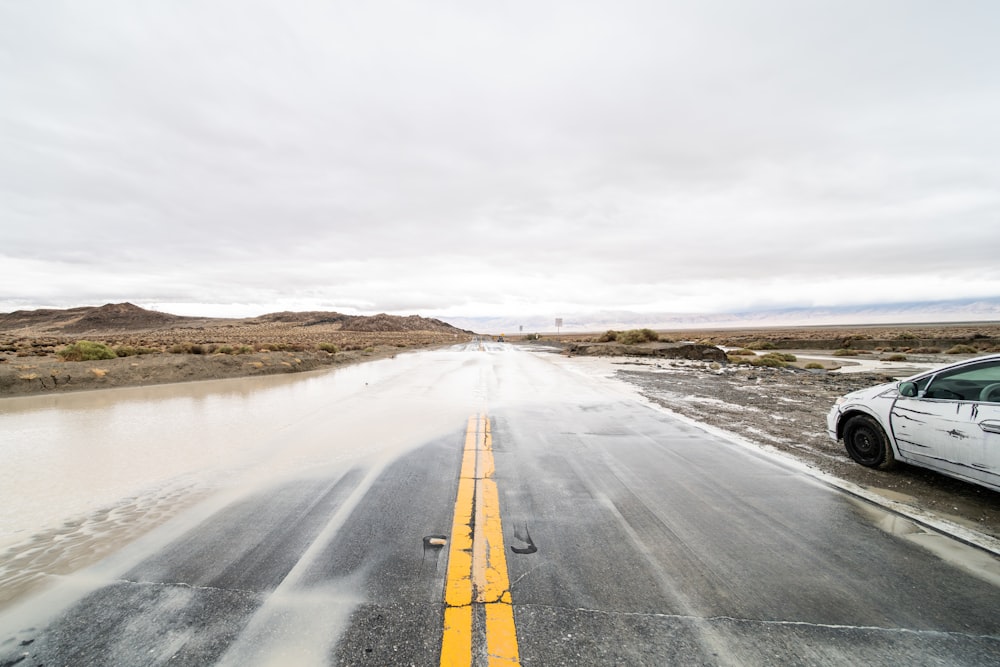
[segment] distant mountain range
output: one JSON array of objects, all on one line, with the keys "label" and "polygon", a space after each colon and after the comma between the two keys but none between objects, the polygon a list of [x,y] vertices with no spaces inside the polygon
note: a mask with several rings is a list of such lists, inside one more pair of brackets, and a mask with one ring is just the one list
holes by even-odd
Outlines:
[{"label": "distant mountain range", "polygon": [[21,310],[8,313],[0,313],[0,331],[28,333],[63,334],[75,335],[94,332],[164,330],[181,327],[198,327],[242,324],[246,325],[274,323],[303,328],[323,325],[347,332],[423,332],[466,333],[441,320],[413,315],[404,317],[382,313],[370,316],[359,316],[323,311],[270,313],[254,318],[212,318],[180,316],[146,309],[126,302],[122,303],[64,309]]},{"label": "distant mountain range", "polygon": [[415,315],[403,316],[381,314],[369,316],[346,315],[334,312],[280,312],[240,319],[187,317],[144,309],[129,303],[61,309],[24,310],[0,314],[0,331],[28,331],[69,334],[113,330],[128,331],[200,326],[229,323],[256,323],[277,322],[304,327],[330,324],[343,331],[422,331],[475,332],[491,334],[556,333],[555,317],[562,317],[561,332],[596,332],[611,329],[649,328],[664,330],[840,325],[941,323],[952,322],[1000,322],[1000,297],[980,299],[914,302],[819,308],[792,308],[711,314],[647,313],[621,311],[608,311],[580,314],[555,314],[551,317],[534,316],[521,318],[508,316],[426,318]]},{"label": "distant mountain range", "polygon": [[552,317],[448,317],[447,321],[456,327],[483,333],[556,333],[555,317],[562,317],[561,332],[595,332],[610,329],[649,328],[662,330],[801,326],[970,322],[1000,321],[1000,297],[978,299],[892,303],[816,308],[793,308],[710,314],[642,313],[623,311],[605,311],[582,314],[554,313]]}]

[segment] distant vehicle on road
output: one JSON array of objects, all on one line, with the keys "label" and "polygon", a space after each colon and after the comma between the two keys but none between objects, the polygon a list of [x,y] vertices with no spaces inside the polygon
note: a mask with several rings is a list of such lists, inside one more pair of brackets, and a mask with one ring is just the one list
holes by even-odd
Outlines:
[{"label": "distant vehicle on road", "polygon": [[868,467],[889,469],[898,461],[934,470],[953,477],[1000,491],[1000,353],[959,362],[903,380],[849,393],[837,400],[827,417],[827,433],[835,440],[843,440],[846,450],[853,460]]}]

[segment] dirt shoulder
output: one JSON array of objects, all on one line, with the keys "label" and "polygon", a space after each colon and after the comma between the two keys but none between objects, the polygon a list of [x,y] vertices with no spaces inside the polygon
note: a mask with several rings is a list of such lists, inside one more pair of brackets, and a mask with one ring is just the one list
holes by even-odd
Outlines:
[{"label": "dirt shoulder", "polygon": [[316,350],[288,351],[261,351],[236,355],[226,354],[184,354],[156,353],[96,361],[62,361],[53,356],[14,359],[0,365],[0,398],[4,397],[205,380],[302,372],[389,357],[410,348],[381,345],[362,350],[331,353]]}]

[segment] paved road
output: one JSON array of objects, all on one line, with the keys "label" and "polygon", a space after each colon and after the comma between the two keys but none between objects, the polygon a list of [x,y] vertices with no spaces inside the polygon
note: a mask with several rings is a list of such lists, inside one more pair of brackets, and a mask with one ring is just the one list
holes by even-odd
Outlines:
[{"label": "paved road", "polygon": [[[922,531],[753,451],[701,431],[635,400],[621,387],[574,372],[571,362],[491,343],[400,359],[401,369],[364,388],[378,420],[370,438],[338,439],[336,423],[350,417],[335,405],[311,421],[312,438],[328,432],[333,460],[193,511],[198,519],[165,526],[122,554],[0,616],[0,665],[436,665],[444,657],[457,664],[592,665],[994,665],[1000,661],[1000,586],[962,564],[983,558],[955,544],[948,562],[920,546]],[[385,427],[422,432],[419,413],[404,406],[428,405],[427,421],[454,420],[453,426],[402,448],[379,450]],[[378,456],[351,458],[342,451],[370,451]],[[450,399],[455,411],[428,408]]]}]

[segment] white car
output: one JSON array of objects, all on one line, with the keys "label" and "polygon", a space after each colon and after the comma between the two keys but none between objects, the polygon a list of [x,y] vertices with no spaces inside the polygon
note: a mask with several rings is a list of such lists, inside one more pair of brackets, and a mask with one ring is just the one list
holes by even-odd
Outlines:
[{"label": "white car", "polygon": [[889,469],[898,461],[934,470],[950,476],[1000,491],[1000,354],[993,354],[953,364],[900,381],[849,393],[838,400],[827,416],[828,435],[835,440],[842,440],[850,457],[864,466]]}]

